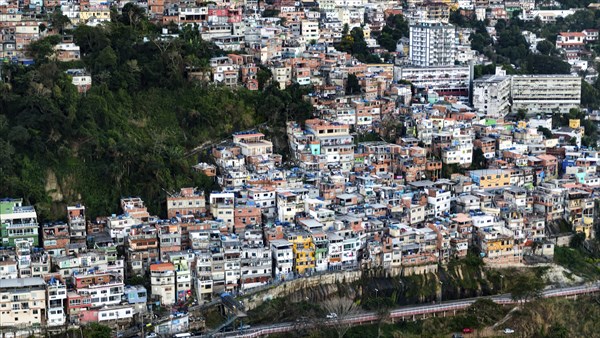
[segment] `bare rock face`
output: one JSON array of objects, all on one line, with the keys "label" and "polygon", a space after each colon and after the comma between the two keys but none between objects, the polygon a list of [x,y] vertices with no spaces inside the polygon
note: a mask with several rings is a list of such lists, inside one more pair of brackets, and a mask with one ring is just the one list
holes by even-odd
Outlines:
[{"label": "bare rock face", "polygon": [[60,202],[64,200],[64,196],[61,188],[58,182],[58,179],[55,173],[52,169],[47,169],[46,174],[46,179],[45,190],[48,195],[52,200],[54,202]]}]

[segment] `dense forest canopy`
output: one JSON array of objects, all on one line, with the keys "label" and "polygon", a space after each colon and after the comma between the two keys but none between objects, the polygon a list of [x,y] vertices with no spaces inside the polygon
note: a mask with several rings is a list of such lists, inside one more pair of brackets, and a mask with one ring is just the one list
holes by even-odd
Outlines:
[{"label": "dense forest canopy", "polygon": [[[209,58],[225,54],[214,45],[201,39],[197,27],[185,26],[176,38],[161,37],[160,28],[148,22],[138,7],[128,4],[120,15],[114,14],[112,22],[98,27],[78,26],[71,32],[82,53],[81,61],[64,63],[54,61],[51,56],[56,37],[51,36],[31,44],[30,53],[35,60],[35,66],[5,65],[2,71],[8,80],[0,88],[0,196],[23,197],[26,203],[34,204],[43,220],[64,217],[64,203],[83,202],[91,216],[106,215],[116,212],[120,196],[142,196],[151,212],[161,215],[166,191],[186,186],[197,186],[207,189],[214,189],[214,180],[192,171],[191,167],[199,158],[189,155],[190,150],[207,142],[227,138],[233,132],[264,124],[273,138],[281,137],[286,119],[303,119],[311,115],[312,106],[301,99],[307,90],[294,85],[282,92],[276,83],[265,83],[267,76],[263,76],[262,91],[250,91],[243,88],[232,89],[188,80],[185,75],[189,70],[204,71],[209,70]],[[79,94],[64,70],[85,67],[93,76],[93,87],[84,94]]]}]

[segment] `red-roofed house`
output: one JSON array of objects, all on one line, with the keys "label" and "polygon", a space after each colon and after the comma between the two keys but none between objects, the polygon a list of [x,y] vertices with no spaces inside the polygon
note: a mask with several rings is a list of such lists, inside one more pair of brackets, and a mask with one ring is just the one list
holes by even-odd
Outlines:
[{"label": "red-roofed house", "polygon": [[562,32],[557,36],[556,45],[556,49],[583,49],[585,45],[586,34],[579,32]]}]

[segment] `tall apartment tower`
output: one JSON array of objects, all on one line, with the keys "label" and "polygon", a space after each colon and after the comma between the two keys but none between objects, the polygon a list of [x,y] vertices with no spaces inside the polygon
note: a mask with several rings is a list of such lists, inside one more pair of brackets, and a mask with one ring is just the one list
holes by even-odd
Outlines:
[{"label": "tall apartment tower", "polygon": [[422,67],[441,66],[447,66],[454,65],[456,52],[456,40],[455,27],[450,24],[446,24],[436,21],[423,21],[410,26],[410,49],[409,54],[411,65]]}]

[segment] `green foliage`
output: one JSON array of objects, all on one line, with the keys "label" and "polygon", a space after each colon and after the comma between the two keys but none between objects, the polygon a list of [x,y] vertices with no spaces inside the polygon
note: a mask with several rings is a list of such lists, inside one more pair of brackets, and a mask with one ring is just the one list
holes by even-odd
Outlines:
[{"label": "green foliage", "polygon": [[487,167],[487,161],[481,148],[474,148],[473,152],[473,156],[472,163],[470,167],[471,170],[486,169]]},{"label": "green foliage", "polygon": [[528,272],[523,273],[519,274],[514,278],[508,281],[508,286],[506,291],[509,292],[514,300],[527,301],[541,297],[541,294],[545,285],[543,278],[543,274]]},{"label": "green foliage", "polygon": [[474,78],[476,79],[481,77],[485,75],[490,75],[495,74],[496,66],[493,62],[489,64],[485,65],[475,65],[474,68]]},{"label": "green foliage", "polygon": [[270,69],[261,65],[257,73],[258,89],[262,91],[268,83],[272,78],[272,73]]},{"label": "green foliage", "polygon": [[569,244],[571,248],[579,249],[583,249],[583,245],[585,241],[585,233],[580,232],[576,232],[578,233],[573,234]]},{"label": "green foliage", "polygon": [[377,38],[378,43],[384,48],[385,48],[390,52],[396,51],[396,47],[398,40],[403,37],[408,37],[409,33],[409,29],[408,22],[403,15],[390,15],[386,20],[386,24]]},{"label": "green foliage", "polygon": [[517,120],[520,121],[525,120],[527,116],[527,110],[525,109],[518,109],[516,115]]},{"label": "green foliage", "polygon": [[481,327],[490,325],[502,319],[504,310],[501,305],[496,303],[490,299],[479,299],[467,309],[467,314],[475,318],[477,323],[475,327]]},{"label": "green foliage", "polygon": [[51,15],[50,16],[50,21],[51,27],[61,33],[62,33],[66,25],[70,24],[70,19],[62,13],[61,9],[58,5],[57,7],[55,7]]},{"label": "green foliage", "polygon": [[451,178],[452,175],[456,173],[464,173],[464,169],[459,166],[461,165],[455,164],[450,164],[448,165],[444,165],[442,168],[442,174],[441,172],[442,177],[447,178]]},{"label": "green foliage", "polygon": [[587,119],[585,113],[577,109],[571,109],[568,114],[553,114],[552,119],[552,124],[553,128],[557,128],[563,126],[569,126],[569,119],[576,119],[580,120],[580,124],[584,129],[584,135],[582,138],[582,145],[590,147],[596,147],[598,141],[600,137],[598,133],[598,127],[594,122]]},{"label": "green foliage", "polygon": [[543,41],[538,42],[536,46],[537,51],[544,55],[550,55],[556,53],[555,45],[551,42],[547,40],[543,40]]},{"label": "green foliage", "polygon": [[556,246],[554,254],[554,262],[565,267],[575,274],[588,279],[597,279],[600,274],[600,269],[597,264],[597,261],[589,257],[580,249],[576,249]]},{"label": "green foliage", "polygon": [[548,330],[548,332],[545,337],[550,338],[565,338],[569,337],[569,333],[568,329],[564,326],[560,324],[556,323],[553,323]]},{"label": "green foliage", "polygon": [[531,303],[517,311],[515,311],[505,325],[514,329],[516,334],[522,337],[538,337],[542,338],[559,337],[593,337],[597,336],[598,328],[598,317],[600,314],[600,308],[595,297],[578,296],[576,300],[563,298],[555,298],[540,300]]},{"label": "green foliage", "polygon": [[344,34],[340,43],[335,46],[337,50],[349,53],[355,57],[360,61],[364,63],[380,63],[381,61],[379,57],[373,54],[371,54],[364,39],[364,35],[363,30],[359,27],[355,27],[348,34]]},{"label": "green foliage", "polygon": [[346,93],[347,95],[351,95],[360,94],[362,90],[362,88],[355,74],[349,74],[347,79],[346,88]]},{"label": "green foliage", "polygon": [[499,20],[496,26],[498,33],[498,40],[496,46],[496,54],[501,57],[501,59],[505,60],[513,64],[518,64],[526,58],[529,52],[529,47],[519,27],[515,25],[504,26],[507,24],[503,20]]},{"label": "green foliage", "polygon": [[[31,52],[38,62],[32,67],[9,65],[2,70],[11,79],[10,86],[0,87],[0,196],[23,196],[27,202],[37,206],[41,219],[55,219],[64,215],[64,203],[85,202],[90,218],[117,212],[119,198],[123,196],[142,196],[152,214],[164,215],[165,190],[173,190],[185,186],[196,186],[207,191],[216,189],[214,180],[193,171],[190,167],[198,162],[190,151],[198,146],[228,137],[234,132],[267,123],[270,136],[281,139],[286,120],[300,120],[312,116],[312,106],[302,98],[310,89],[292,85],[284,91],[266,82],[267,75],[262,76],[263,91],[236,90],[189,81],[186,77],[187,69],[207,70],[209,58],[223,54],[213,44],[202,40],[196,28],[187,26],[180,33],[180,37],[170,40],[160,39],[137,7],[132,5],[124,7],[124,13],[114,22],[98,27],[78,26],[73,32],[76,43],[81,46],[83,67],[91,71],[94,85],[85,95],[80,95],[64,71],[72,65],[53,62],[47,53],[55,43],[56,36],[33,43]],[[47,176],[56,174],[58,186],[63,198],[53,202],[45,188]]]},{"label": "green foliage", "polygon": [[553,138],[553,134],[552,133],[549,129],[542,126],[539,126],[537,130],[541,132],[543,132],[542,133],[546,139],[550,139]]},{"label": "green foliage", "polygon": [[91,323],[83,327],[83,336],[87,338],[112,338],[111,329],[107,326],[96,323]]},{"label": "green foliage", "polygon": [[262,16],[265,17],[278,17],[280,13],[280,11],[272,9],[266,9],[265,11],[264,9]]},{"label": "green foliage", "polygon": [[296,303],[292,306],[283,298],[277,298],[264,303],[255,309],[251,310],[248,317],[250,323],[271,323],[285,321],[294,321],[300,317],[305,317],[311,319],[317,319],[325,316],[326,311],[317,304],[316,303],[304,301]]},{"label": "green foliage", "polygon": [[61,42],[60,36],[56,35],[50,35],[50,36],[31,42],[28,47],[28,52],[33,58],[36,63],[42,63],[47,61],[51,58],[54,53],[54,46]]},{"label": "green foliage", "polygon": [[586,81],[582,79],[581,100],[582,106],[587,107],[594,109],[600,108],[600,81],[597,81],[595,86],[593,86]]},{"label": "green foliage", "polygon": [[466,313],[446,318],[440,317],[427,319],[423,322],[421,335],[426,337],[450,334],[453,332],[460,332],[466,327],[475,329],[479,329],[491,325],[504,317],[506,310],[501,306],[488,299],[484,299],[474,302],[466,311]]},{"label": "green foliage", "polygon": [[548,55],[534,54],[530,54],[525,61],[524,67],[527,74],[570,74],[571,67],[568,63],[557,57]]},{"label": "green foliage", "polygon": [[376,133],[372,132],[368,132],[366,133],[358,133],[356,137],[355,136],[355,141],[357,144],[363,142],[367,142],[380,141],[382,140],[380,135]]},{"label": "green foliage", "polygon": [[[472,49],[477,51],[488,56],[491,56],[491,51],[492,39],[487,31],[486,26],[482,21],[478,21],[472,17],[467,21],[473,24],[473,28],[475,28],[475,32],[470,36],[471,44]],[[464,16],[458,14],[458,17],[462,19],[458,22],[465,21]],[[464,23],[460,24],[464,25],[460,27],[465,27],[468,26]],[[457,11],[453,13],[458,13]],[[472,25],[468,25],[469,27]]]}]

